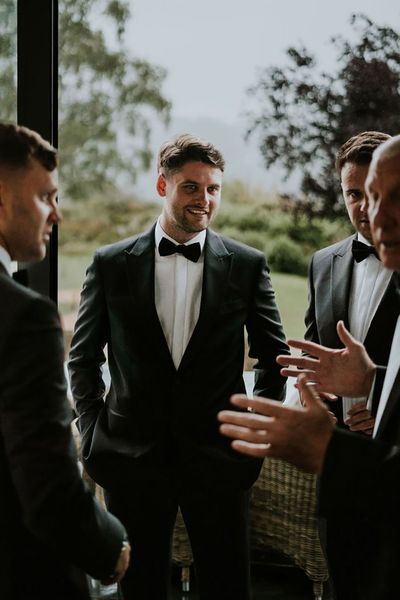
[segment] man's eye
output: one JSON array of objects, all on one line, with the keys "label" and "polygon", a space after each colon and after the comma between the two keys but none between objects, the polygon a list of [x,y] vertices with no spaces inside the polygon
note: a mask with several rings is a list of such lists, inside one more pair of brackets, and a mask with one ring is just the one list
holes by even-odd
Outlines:
[{"label": "man's eye", "polygon": [[348,193],[348,197],[353,201],[358,201],[362,198],[362,194],[359,192],[355,191],[351,191]]},{"label": "man's eye", "polygon": [[192,192],[196,190],[196,186],[191,184],[185,186],[185,190],[189,192]]},{"label": "man's eye", "polygon": [[213,186],[208,189],[208,190],[210,194],[215,194],[219,192],[219,187],[217,186]]}]

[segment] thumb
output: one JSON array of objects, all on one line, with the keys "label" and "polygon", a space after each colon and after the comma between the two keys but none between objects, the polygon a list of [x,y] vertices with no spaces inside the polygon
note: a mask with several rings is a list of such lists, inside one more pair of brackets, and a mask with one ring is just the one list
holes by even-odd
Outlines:
[{"label": "thumb", "polygon": [[315,383],[309,381],[306,374],[299,374],[297,381],[299,390],[301,397],[301,401],[304,407],[311,408],[320,402],[317,394],[314,388]]},{"label": "thumb", "polygon": [[356,339],[352,336],[345,326],[343,321],[342,320],[338,321],[338,322],[336,327],[338,335],[340,339],[346,347],[347,348],[349,348],[356,343],[357,343]]}]

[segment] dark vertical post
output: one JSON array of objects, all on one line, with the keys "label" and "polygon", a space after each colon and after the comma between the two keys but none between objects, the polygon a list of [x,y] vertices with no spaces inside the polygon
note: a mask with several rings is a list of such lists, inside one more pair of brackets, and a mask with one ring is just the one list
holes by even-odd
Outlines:
[{"label": "dark vertical post", "polygon": [[[56,147],[58,142],[58,0],[17,0],[17,107],[18,123],[35,130]],[[27,266],[29,286],[57,301],[58,270],[57,265],[57,228],[55,225],[45,260],[40,263]]]}]

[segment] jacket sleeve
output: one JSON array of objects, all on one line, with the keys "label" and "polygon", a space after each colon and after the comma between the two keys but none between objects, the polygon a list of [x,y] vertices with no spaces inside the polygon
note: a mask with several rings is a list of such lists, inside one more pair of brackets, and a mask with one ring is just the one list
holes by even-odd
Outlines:
[{"label": "jacket sleeve", "polygon": [[72,340],[68,366],[74,405],[79,418],[77,424],[83,438],[91,427],[104,403],[105,384],[103,380],[101,367],[105,363],[106,359],[104,352],[104,348],[107,342],[109,326],[98,257],[96,253],[94,259],[88,269],[82,290],[79,311]]},{"label": "jacket sleeve", "polygon": [[66,396],[66,387],[63,364],[63,338],[56,309],[52,303],[39,297],[25,303],[0,350],[0,361],[2,368],[0,379],[0,426],[7,464],[20,506],[22,517],[29,530],[37,537],[52,547],[69,561],[77,565],[95,578],[103,578],[113,572],[126,532],[118,520],[103,510],[93,498],[80,476],[70,425],[72,412]]},{"label": "jacket sleeve", "polygon": [[286,379],[280,375],[280,366],[275,362],[278,354],[289,354],[289,349],[286,343],[279,313],[276,303],[268,268],[263,256],[261,254],[257,267],[251,305],[246,323],[249,345],[249,356],[258,360],[255,366],[255,379],[254,394],[260,396],[282,400],[284,399]]}]

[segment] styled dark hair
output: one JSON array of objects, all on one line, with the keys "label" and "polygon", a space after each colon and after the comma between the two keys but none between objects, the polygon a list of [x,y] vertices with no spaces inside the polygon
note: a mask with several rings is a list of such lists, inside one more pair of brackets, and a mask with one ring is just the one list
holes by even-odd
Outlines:
[{"label": "styled dark hair", "polygon": [[385,133],[374,131],[364,131],[352,137],[343,144],[338,151],[335,163],[336,170],[340,174],[345,163],[349,162],[361,165],[368,165],[371,161],[374,150],[385,141],[391,138],[391,136]]},{"label": "styled dark hair", "polygon": [[23,168],[28,166],[31,159],[35,159],[45,168],[49,171],[53,171],[57,166],[57,151],[50,143],[46,141],[36,132],[25,127],[10,123],[0,123],[0,168],[4,166],[10,168]]},{"label": "styled dark hair", "polygon": [[189,134],[182,134],[162,144],[158,156],[158,172],[166,176],[178,171],[187,163],[193,161],[197,161],[209,164],[224,171],[225,163],[223,156],[211,143],[208,143],[199,138]]}]

